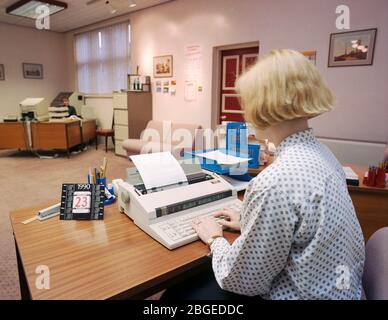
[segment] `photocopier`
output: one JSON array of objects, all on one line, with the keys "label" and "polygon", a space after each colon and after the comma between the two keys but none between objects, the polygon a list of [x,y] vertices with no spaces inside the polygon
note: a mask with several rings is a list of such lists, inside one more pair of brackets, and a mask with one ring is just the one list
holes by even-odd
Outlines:
[{"label": "photocopier", "polygon": [[[200,164],[194,163],[192,159],[179,161],[175,165],[175,170],[181,170],[186,177],[185,181],[167,185],[161,185],[148,189],[144,181],[146,174],[142,175],[140,166],[144,163],[143,159],[135,163],[138,166],[127,169],[127,177],[125,182],[120,182],[118,186],[118,205],[121,212],[126,214],[138,226],[149,235],[166,247],[171,250],[197,240],[198,236],[192,227],[192,221],[199,217],[212,216],[215,212],[227,207],[237,210],[241,210],[241,202],[237,197],[237,191],[225,180],[217,174],[201,170]],[[169,175],[168,169],[162,168],[158,170],[153,164],[154,175],[164,174],[159,171],[165,171]]]}]

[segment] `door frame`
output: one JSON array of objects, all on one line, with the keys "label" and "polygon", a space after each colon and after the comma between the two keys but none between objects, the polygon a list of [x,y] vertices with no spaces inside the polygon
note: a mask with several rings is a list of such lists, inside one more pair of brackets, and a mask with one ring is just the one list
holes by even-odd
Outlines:
[{"label": "door frame", "polygon": [[220,94],[221,96],[221,81],[222,59],[222,51],[228,50],[249,48],[250,47],[259,47],[259,56],[260,54],[260,41],[249,42],[236,44],[219,46],[213,47],[213,53],[212,76],[212,82],[211,113],[211,126],[214,131],[217,128],[221,111],[220,109],[221,101]]}]

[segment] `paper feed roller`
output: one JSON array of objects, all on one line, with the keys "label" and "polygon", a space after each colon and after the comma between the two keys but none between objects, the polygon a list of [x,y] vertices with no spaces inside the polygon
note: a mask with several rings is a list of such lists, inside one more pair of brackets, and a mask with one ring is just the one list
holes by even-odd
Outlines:
[{"label": "paper feed roller", "polygon": [[126,181],[142,194],[145,194],[155,192],[160,192],[160,191],[183,186],[181,185],[193,184],[202,182],[214,179],[213,175],[206,172],[202,170],[200,164],[196,163],[193,163],[189,161],[181,161],[180,164],[185,173],[186,177],[187,177],[188,183],[184,183],[164,186],[163,187],[155,188],[147,190],[139,173],[136,167],[128,168],[127,171],[127,177]]}]

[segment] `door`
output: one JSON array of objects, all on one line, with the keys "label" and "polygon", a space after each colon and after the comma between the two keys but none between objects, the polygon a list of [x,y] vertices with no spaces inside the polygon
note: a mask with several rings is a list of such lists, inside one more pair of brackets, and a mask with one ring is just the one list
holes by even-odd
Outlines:
[{"label": "door", "polygon": [[245,48],[222,51],[221,56],[222,65],[221,72],[221,80],[220,115],[219,123],[226,121],[233,121],[244,122],[243,113],[239,101],[239,96],[236,92],[235,86],[237,78],[258,61],[259,47],[252,47],[250,48]]}]

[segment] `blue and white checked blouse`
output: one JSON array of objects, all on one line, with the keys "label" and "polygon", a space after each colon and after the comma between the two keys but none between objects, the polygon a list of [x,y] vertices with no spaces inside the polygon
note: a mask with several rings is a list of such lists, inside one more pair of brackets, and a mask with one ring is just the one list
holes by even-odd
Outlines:
[{"label": "blue and white checked blouse", "polygon": [[260,296],[266,299],[361,299],[361,283],[364,261],[364,239],[347,187],[344,173],[342,167],[329,150],[317,141],[311,129],[287,137],[278,147],[275,161],[251,182],[246,192],[241,217],[241,236],[231,245],[223,238],[216,239],[211,246],[213,256],[212,265],[218,283],[225,290],[248,296]]}]

